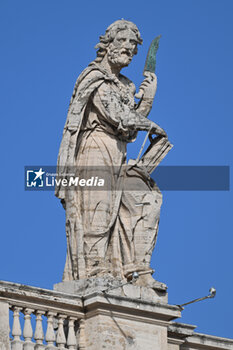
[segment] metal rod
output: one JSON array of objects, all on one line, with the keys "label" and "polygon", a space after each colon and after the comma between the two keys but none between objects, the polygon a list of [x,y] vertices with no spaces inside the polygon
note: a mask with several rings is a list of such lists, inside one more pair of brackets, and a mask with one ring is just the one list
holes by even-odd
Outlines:
[{"label": "metal rod", "polygon": [[136,164],[138,162],[140,157],[143,150],[148,137],[150,133],[150,130],[149,130],[146,135],[140,150],[138,156],[136,160]]},{"label": "metal rod", "polygon": [[189,302],[179,305],[180,306],[182,307],[190,304],[196,302],[204,300],[208,298],[210,298],[210,296],[206,296],[204,297],[195,299]]},{"label": "metal rod", "polygon": [[117,286],[111,287],[106,288],[108,289],[101,291],[104,293],[106,293],[110,290],[116,289],[124,286],[128,284],[131,284],[133,282],[131,281],[127,282],[126,282]]},{"label": "metal rod", "polygon": [[189,302],[178,305],[176,306],[182,307],[196,302],[204,300],[210,298],[214,298],[216,294],[216,289],[212,287],[213,288],[210,288],[209,292],[211,293],[207,296],[195,299]]}]

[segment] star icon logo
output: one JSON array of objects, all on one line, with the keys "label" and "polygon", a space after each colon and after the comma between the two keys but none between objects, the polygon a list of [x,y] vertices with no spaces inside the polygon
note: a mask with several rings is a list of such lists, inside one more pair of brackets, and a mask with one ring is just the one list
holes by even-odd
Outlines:
[{"label": "star icon logo", "polygon": [[34,179],[34,181],[38,179],[38,178],[42,179],[42,175],[46,172],[42,171],[42,168],[40,168],[39,171],[34,171],[34,172],[36,175]]}]

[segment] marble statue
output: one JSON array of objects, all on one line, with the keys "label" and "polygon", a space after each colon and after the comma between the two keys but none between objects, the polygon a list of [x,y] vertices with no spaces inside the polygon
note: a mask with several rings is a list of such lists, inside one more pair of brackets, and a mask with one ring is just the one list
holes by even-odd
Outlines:
[{"label": "marble statue", "polygon": [[[156,242],[162,198],[160,191],[149,175],[167,153],[171,147],[164,130],[147,118],[151,110],[157,87],[157,79],[155,74],[148,71],[144,73],[145,77],[140,87],[140,93],[136,94],[135,84],[126,77],[120,73],[121,69],[129,65],[133,57],[137,52],[137,46],[142,44],[142,39],[139,31],[134,23],[122,19],[115,22],[109,26],[97,45],[97,57],[81,74],[78,78],[73,91],[58,157],[58,178],[65,178],[72,169],[82,169],[82,175],[95,176],[94,167],[101,167],[103,174],[107,179],[110,190],[98,190],[92,189],[86,190],[82,187],[68,189],[59,185],[56,188],[56,195],[61,201],[66,211],[67,257],[62,281],[68,281],[109,275],[120,280],[130,280],[134,271],[138,272],[139,276],[137,284],[152,287],[155,282],[151,275],[153,271],[150,266],[151,255]],[[127,166],[126,157],[126,151],[127,143],[135,141],[139,130],[148,131],[151,143],[142,158],[136,161],[130,160]],[[129,190],[132,183],[134,190]],[[135,97],[140,99],[136,102]]]}]

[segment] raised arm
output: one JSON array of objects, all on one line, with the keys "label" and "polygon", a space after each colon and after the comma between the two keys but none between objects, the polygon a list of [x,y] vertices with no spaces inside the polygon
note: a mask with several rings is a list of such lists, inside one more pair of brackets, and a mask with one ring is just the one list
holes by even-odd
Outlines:
[{"label": "raised arm", "polygon": [[148,131],[150,130],[152,134],[156,134],[166,136],[166,134],[163,129],[153,122],[149,120],[143,115],[140,113],[141,109],[134,106],[130,107],[130,106],[120,100],[119,94],[106,83],[103,83],[98,89],[93,97],[93,103],[95,107],[104,118],[109,123],[117,128],[121,133],[126,134],[133,131],[137,131],[141,130]]}]

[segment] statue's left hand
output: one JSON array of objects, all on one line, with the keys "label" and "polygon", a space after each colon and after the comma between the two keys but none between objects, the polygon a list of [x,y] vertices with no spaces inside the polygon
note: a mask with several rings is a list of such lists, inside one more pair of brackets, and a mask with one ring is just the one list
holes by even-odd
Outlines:
[{"label": "statue's left hand", "polygon": [[157,78],[155,74],[148,71],[147,70],[144,74],[145,78],[141,84],[139,90],[140,91],[136,94],[135,95],[136,98],[141,98],[145,100],[153,102],[154,97],[157,89]]}]

